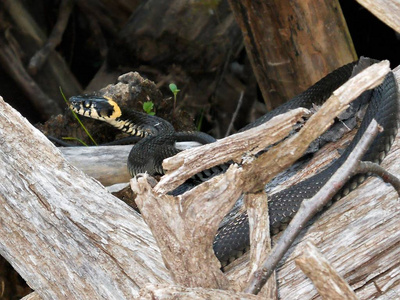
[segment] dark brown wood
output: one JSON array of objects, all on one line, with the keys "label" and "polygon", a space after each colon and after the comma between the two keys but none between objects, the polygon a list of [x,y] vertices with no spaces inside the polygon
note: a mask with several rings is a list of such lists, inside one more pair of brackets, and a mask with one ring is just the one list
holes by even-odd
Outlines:
[{"label": "dark brown wood", "polygon": [[[29,59],[33,54],[43,46],[47,38],[43,30],[36,21],[20,0],[5,0],[0,3],[0,5],[7,13],[6,17],[0,19],[0,25],[7,27],[7,22],[12,24],[12,30],[7,32],[7,39],[14,41],[16,49],[23,49],[23,52],[16,54],[23,56],[19,59],[25,58]],[[72,73],[64,59],[61,55],[54,51],[52,51],[49,56],[47,63],[38,71],[36,75],[32,77],[36,84],[42,89],[44,93],[56,103],[59,109],[66,106],[60,94],[60,85],[66,95],[72,95],[81,93],[81,88],[75,77]]]},{"label": "dark brown wood", "polygon": [[308,0],[304,1],[294,0],[252,1],[229,0],[234,13],[243,33],[245,45],[259,85],[268,109],[273,109],[303,91],[325,75],[337,68],[356,59],[356,54],[347,27],[337,0]]}]

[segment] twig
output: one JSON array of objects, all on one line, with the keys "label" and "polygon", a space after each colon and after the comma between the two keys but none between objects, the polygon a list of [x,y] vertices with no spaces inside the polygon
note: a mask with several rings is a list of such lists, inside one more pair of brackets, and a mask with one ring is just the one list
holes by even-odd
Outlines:
[{"label": "twig", "polygon": [[230,133],[233,127],[233,124],[237,117],[237,115],[241,106],[243,101],[244,91],[242,91],[241,90],[239,99],[237,105],[237,106],[232,116],[232,118],[225,135],[226,138]]},{"label": "twig", "polygon": [[366,173],[370,172],[375,174],[380,177],[383,181],[389,183],[394,187],[400,197],[400,180],[395,176],[389,172],[379,165],[375,163],[367,161],[361,161],[358,166],[357,171],[357,173]]},{"label": "twig", "polygon": [[365,153],[377,134],[379,128],[377,122],[373,120],[353,151],[340,168],[336,171],[325,185],[313,198],[304,200],[301,205],[299,210],[290,223],[273,249],[270,256],[254,274],[250,280],[245,292],[257,294],[268,279],[279,262],[294,240],[312,217],[325,206],[347,181],[351,177],[355,175],[357,166],[364,153]]},{"label": "twig", "polygon": [[68,22],[69,17],[72,11],[74,2],[73,0],[63,0],[59,8],[59,12],[57,21],[45,45],[38,51],[34,55],[31,59],[28,66],[28,71],[31,75],[35,75],[42,66],[46,61],[51,51],[55,49],[57,45],[61,42],[62,36],[64,32]]},{"label": "twig", "polygon": [[358,299],[354,292],[348,284],[322,255],[312,243],[307,242],[302,252],[301,256],[295,259],[296,265],[311,279],[319,294],[322,298],[327,300],[342,299],[356,300]]}]

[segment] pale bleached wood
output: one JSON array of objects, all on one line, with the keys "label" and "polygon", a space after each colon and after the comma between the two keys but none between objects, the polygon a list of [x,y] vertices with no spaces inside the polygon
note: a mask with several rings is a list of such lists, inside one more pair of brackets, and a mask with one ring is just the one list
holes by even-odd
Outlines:
[{"label": "pale bleached wood", "polygon": [[[359,299],[369,299],[375,297],[385,299],[397,299],[400,294],[400,267],[397,262],[400,254],[400,222],[399,224],[400,212],[397,194],[391,186],[385,184],[379,179],[370,178],[354,191],[336,203],[318,220],[307,230],[307,235],[296,241],[291,249],[298,249],[294,252],[289,250],[290,255],[286,257],[285,264],[280,267],[278,275],[279,291],[282,299],[314,299],[318,295],[310,280],[295,266],[294,260],[299,254],[305,242],[309,241],[315,244],[338,272],[349,283]],[[390,152],[381,165],[394,174],[400,174],[400,134],[398,134]],[[400,67],[393,70],[398,83],[400,82]]]},{"label": "pale bleached wood", "polygon": [[[305,243],[309,241],[315,244],[338,272],[350,285],[359,299],[398,299],[400,294],[400,267],[397,260],[400,255],[400,215],[399,200],[397,194],[392,187],[384,183],[379,179],[370,178],[354,191],[333,205],[317,220],[311,225],[307,227],[291,247],[278,268],[277,277],[280,299],[321,299],[312,283],[293,262],[300,254]],[[390,152],[381,165],[395,174],[400,174],[400,134],[399,132]],[[334,151],[331,144],[321,150],[322,154],[311,162],[303,172],[303,176],[299,176],[291,183],[294,184],[326,164],[327,150]],[[227,274],[230,280],[235,281],[244,275],[247,262],[246,257],[242,257],[238,263]],[[400,66],[393,71],[399,84],[400,82]],[[281,235],[276,235],[275,240]]]},{"label": "pale bleached wood", "polygon": [[31,293],[26,296],[20,299],[23,300],[39,300],[43,299],[35,292],[33,292]]},{"label": "pale bleached wood", "polygon": [[[345,109],[350,100],[346,97],[353,97],[353,98],[362,93],[363,89],[370,88],[374,87],[381,82],[387,72],[389,71],[388,66],[388,62],[384,62],[379,65],[372,66],[367,70],[358,76],[355,77],[344,87],[339,88],[334,94],[330,101],[328,100],[327,108],[322,107],[317,114],[316,114],[310,119],[319,120],[323,119],[324,123],[322,124],[329,124],[329,119],[339,114],[341,110]],[[163,190],[162,188],[157,190],[157,185],[153,192],[150,187],[138,188],[134,186],[135,191],[138,192],[139,197],[144,196],[151,190],[151,197],[143,197],[146,198],[154,198],[154,203],[157,203],[153,207],[164,205],[166,205],[162,203],[169,203],[174,202],[172,198],[162,200],[164,192],[169,189]],[[224,198],[216,199],[219,196],[213,193],[208,196],[198,192],[198,196],[196,200],[200,206],[205,205],[201,203],[205,203],[203,199],[212,199],[220,201],[224,201]],[[297,135],[297,143],[304,143],[304,137],[306,137],[312,140],[315,134],[313,133],[311,129],[315,129],[315,122],[313,125],[312,121],[308,126],[308,130],[300,139]],[[162,229],[160,231],[158,226],[153,224],[153,233],[157,236],[159,236],[155,238],[160,241],[164,241],[166,231]],[[160,213],[158,218],[167,219],[171,215],[167,205],[166,214],[163,213],[163,208],[158,208]],[[185,174],[191,170],[192,168],[196,168],[196,164],[192,165],[190,163],[186,165],[180,171]],[[237,183],[233,188],[240,192],[243,188],[247,188],[245,184],[241,183]],[[186,158],[181,156],[178,160],[176,164],[178,168],[182,166],[183,160]],[[257,164],[258,172],[253,172],[251,175],[255,177],[260,176],[260,169],[265,170],[261,168]],[[175,238],[178,240],[185,240],[188,235],[184,233]],[[179,198],[175,200],[174,206],[178,207],[179,204],[182,203]],[[277,157],[282,158],[278,153],[275,159],[271,159],[276,163],[278,161]],[[192,240],[188,239],[193,246],[198,244]],[[217,144],[217,147],[219,147],[219,151],[225,147]],[[249,163],[249,167],[257,161],[257,159]],[[154,217],[148,221],[156,223],[158,223],[152,219],[157,219]],[[295,145],[291,144],[290,143],[291,149],[296,149]],[[204,164],[204,168],[210,167],[208,166],[210,165]],[[170,251],[169,247],[165,247],[168,252]],[[243,176],[242,178],[242,182],[246,182]],[[163,184],[162,179],[158,186]],[[233,141],[228,145],[230,146],[235,141]],[[186,258],[183,258],[183,262],[187,260]],[[242,176],[244,173],[237,173]],[[204,270],[204,267],[201,267],[200,270]],[[205,239],[209,238],[206,234]],[[179,252],[188,252],[186,251],[176,251]],[[223,177],[226,175],[222,175],[219,177]],[[175,230],[175,232],[179,232],[179,230]],[[211,150],[213,145],[210,145]],[[166,251],[163,248],[162,252]],[[164,178],[169,177],[168,176],[162,177]],[[348,88],[351,92],[347,91]],[[302,148],[305,145],[301,145]],[[173,158],[169,160],[173,161]],[[319,121],[317,124],[320,125]],[[307,124],[306,126],[302,129],[306,128]],[[215,186],[216,190],[218,188]],[[164,254],[164,259],[166,257]],[[198,255],[193,255],[196,257]],[[229,157],[229,159],[233,157]],[[178,222],[179,224],[182,222]],[[352,87],[350,86],[355,85]],[[196,261],[197,264],[197,258]]]},{"label": "pale bleached wood", "polygon": [[358,4],[359,3],[367,9],[373,14],[393,29],[399,33],[400,33],[400,17],[399,19],[400,11],[400,2],[397,0],[357,0]]},{"label": "pale bleached wood", "polygon": [[204,145],[195,149],[189,149],[163,161],[163,168],[166,170],[167,174],[161,178],[160,183],[155,187],[155,191],[159,193],[165,193],[175,188],[181,184],[187,179],[203,170],[222,164],[230,160],[241,161],[244,152],[251,154],[255,154],[286,137],[292,129],[294,124],[300,121],[303,116],[309,114],[308,110],[302,108],[298,108],[284,114],[274,117],[269,121],[255,128],[223,138],[211,144]]},{"label": "pale bleached wood", "polygon": [[160,300],[174,299],[185,300],[204,300],[202,299],[213,300],[227,299],[234,300],[245,300],[250,299],[254,300],[263,299],[259,297],[254,295],[243,293],[238,293],[230,291],[218,290],[214,289],[194,288],[185,288],[181,286],[168,285],[162,284],[157,285],[149,285],[142,289],[140,295],[142,300],[151,300],[155,299]]},{"label": "pale bleached wood", "polygon": [[245,292],[257,294],[261,289],[270,276],[276,268],[279,262],[287,252],[293,242],[299,235],[302,229],[307,226],[307,222],[326,206],[346,183],[348,179],[357,174],[357,170],[360,161],[369,148],[379,131],[379,127],[376,121],[372,120],[365,132],[353,150],[343,163],[329,179],[323,187],[314,195],[308,199],[304,199],[300,205],[299,209],[271,251],[270,255],[262,264],[257,271],[253,273]]},{"label": "pale bleached wood", "polygon": [[302,254],[297,258],[295,260],[296,265],[312,280],[314,285],[317,289],[320,296],[327,300],[342,299],[356,300],[358,299],[353,291],[348,284],[337,272],[323,256],[317,248],[311,243],[307,242],[303,248]]},{"label": "pale bleached wood", "polygon": [[[359,189],[352,193],[351,197],[347,197],[341,201],[325,214],[323,219],[319,220],[316,224],[320,227],[317,231],[310,229],[311,235],[309,233],[308,238],[317,239],[315,242],[323,245],[320,248],[326,256],[325,250],[333,252],[334,262],[332,262],[334,266],[341,274],[345,273],[345,279],[356,289],[357,295],[361,298],[370,298],[378,293],[377,287],[386,296],[396,295],[399,291],[398,277],[400,272],[397,262],[397,258],[400,254],[398,245],[400,242],[400,238],[398,232],[400,232],[398,219],[400,213],[397,198],[393,196],[392,190],[388,187],[383,186],[383,191],[378,189],[383,184],[379,182],[376,186],[364,185],[364,189]],[[48,217],[50,219],[55,217],[59,218],[56,234],[63,230],[60,222],[64,220],[63,215],[70,211],[69,201],[73,201],[79,207],[72,210],[73,214],[69,215],[70,219],[76,223],[71,222],[67,223],[70,233],[79,236],[79,227],[86,229],[86,238],[90,239],[90,229],[96,228],[97,239],[96,242],[102,242],[101,237],[105,236],[101,230],[104,226],[104,219],[119,217],[105,214],[102,218],[100,223],[96,223],[93,219],[101,213],[108,212],[107,206],[111,204],[114,207],[108,196],[103,197],[101,205],[92,204],[94,216],[90,215],[89,219],[80,222],[76,222],[78,217],[84,215],[85,202],[82,202],[82,197],[78,198],[74,194],[71,199],[60,198],[68,204],[61,203],[61,209],[58,202],[53,199],[48,202],[44,201],[50,193],[46,193],[43,189],[41,194],[37,193],[36,185],[31,186],[37,194],[25,193],[20,197],[25,200],[21,202],[14,202],[19,205],[18,210],[21,216],[18,221],[22,226],[27,223],[30,225],[38,223],[35,218],[40,218],[48,214],[45,204],[50,203],[50,207],[54,209],[53,214]],[[35,175],[45,176],[48,174],[42,166],[43,162],[52,165],[52,170],[51,183],[54,184],[57,177],[64,171],[65,162],[60,165],[58,162],[59,157],[53,151],[48,162],[44,155],[43,147],[48,142],[41,140],[37,143],[37,132],[33,136],[33,140],[28,131],[22,131],[21,133],[16,130],[9,135],[3,135],[6,127],[17,126],[17,130],[22,127],[14,123],[16,118],[8,119],[0,118],[1,122],[0,130],[2,134],[0,135],[1,153],[6,153],[10,155],[1,155],[2,162],[8,162],[15,156],[21,153],[20,146],[26,143],[29,148],[29,155],[25,154],[25,158],[33,153],[37,153],[36,150],[43,152],[43,156],[36,154],[41,162],[36,164],[33,168],[30,164],[23,169],[27,173],[28,179]],[[300,271],[300,280],[299,282],[298,274],[293,265],[293,259],[289,258],[278,274],[278,278],[280,286],[279,294],[282,299],[308,299],[316,295],[315,291],[302,273]],[[12,249],[19,242],[15,240],[15,232],[20,232],[27,227],[17,227],[13,235],[9,234],[5,237],[0,233],[1,254],[5,253],[5,249]],[[81,174],[74,178],[69,177],[70,181],[63,181],[64,184],[76,194],[80,189],[75,187],[82,183],[81,173],[75,170],[73,174],[74,175]],[[395,168],[400,165],[395,159],[400,157],[400,152],[399,147],[397,144],[394,150],[395,154],[391,153],[386,160],[390,165],[391,169]],[[17,261],[16,257],[6,257],[15,261],[17,270],[35,267],[34,263],[26,267],[23,261]],[[33,256],[25,259],[35,260],[41,254],[47,254],[47,250],[52,248],[45,248],[42,243],[39,251],[34,252]],[[51,270],[52,262],[47,262],[38,266],[47,276]],[[4,180],[0,186],[1,190],[5,188],[5,182],[10,183],[6,186],[10,189],[19,182],[12,182]],[[23,157],[18,157],[18,161],[12,161],[13,165],[11,169],[5,169],[14,172],[14,167],[24,168],[18,164]],[[142,278],[143,274],[149,275],[140,271],[140,270],[129,276],[140,277],[144,282],[150,278]],[[154,250],[154,245],[151,238],[147,240],[142,238],[141,241]],[[60,263],[60,257],[58,257],[57,264],[57,271],[61,273],[66,267]],[[103,262],[104,258],[101,254],[107,251],[112,251],[113,247],[111,245],[106,250],[100,251],[100,256],[96,257]],[[40,211],[43,214],[24,215],[25,212],[30,212],[31,209]],[[112,234],[121,227],[114,225],[107,233]],[[160,270],[157,261],[158,259],[154,258],[153,270]],[[2,221],[4,216],[9,216],[11,209],[5,209],[5,215],[2,210]],[[14,239],[14,243],[8,244],[4,247],[6,238]],[[15,195],[11,193],[12,197],[7,193],[7,198],[0,197],[1,201],[9,198],[13,200]],[[95,267],[97,262],[94,258],[89,265],[79,265]],[[40,278],[34,278],[33,282],[37,282],[41,280],[47,282],[43,277],[36,276]],[[44,207],[36,205],[39,195]],[[123,231],[132,234],[129,227],[123,226]],[[26,202],[37,206],[30,209],[26,207]],[[117,257],[118,264],[122,259],[114,251],[113,255]],[[49,286],[41,287],[40,292],[44,293],[44,290],[53,286]],[[4,222],[9,226],[1,228],[4,230],[15,224]],[[91,253],[86,253],[79,259],[85,259],[87,254],[90,258]],[[29,237],[29,240],[41,238],[34,235]],[[376,196],[377,191],[379,198],[371,200],[370,197]],[[119,263],[121,269],[125,270],[125,264]],[[117,282],[120,284],[124,280],[122,276]],[[361,202],[353,202],[353,197],[356,197],[357,201],[362,200]],[[107,269],[107,259],[106,264],[102,266],[103,270]],[[50,242],[54,240],[48,238],[44,241]],[[2,170],[2,175],[10,174]],[[26,253],[27,249],[17,249]],[[52,281],[55,286],[61,283]],[[365,217],[372,209],[374,212]],[[18,176],[23,176],[24,172],[20,172]],[[79,249],[73,249],[73,255]],[[142,256],[142,261],[146,260],[146,256]],[[97,194],[98,189],[95,189],[93,194]],[[338,234],[341,239],[334,239]],[[93,190],[88,188],[85,193]],[[36,201],[30,201],[33,196]],[[125,244],[118,249],[125,248]],[[65,254],[56,252],[60,256]],[[92,300],[96,296],[90,295]],[[57,239],[61,242],[66,239]],[[63,278],[64,281],[68,281],[68,278]],[[4,205],[0,206],[4,211]],[[48,222],[42,222],[47,226]],[[95,226],[101,226],[100,230]],[[134,288],[131,293],[135,294]],[[349,206],[343,208],[344,204]],[[93,188],[93,181],[90,186]],[[133,257],[137,258],[138,253]],[[19,138],[15,138],[19,133]],[[32,225],[28,230],[32,230]],[[288,272],[285,268],[290,268]],[[282,274],[287,274],[284,278]],[[25,191],[22,189],[17,192]],[[101,243],[96,245],[103,246]],[[397,167],[397,173],[400,171]],[[83,243],[87,240],[81,240]],[[330,261],[333,260],[327,256]],[[148,233],[146,230],[145,237]],[[10,166],[9,162],[6,166]],[[82,271],[82,267],[78,270]],[[100,289],[105,287],[97,287]],[[4,127],[4,122],[7,122]],[[13,253],[20,253],[16,251]],[[360,260],[358,256],[361,255]]]},{"label": "pale bleached wood", "polygon": [[[113,185],[119,183],[128,183],[131,178],[127,168],[127,159],[133,145],[120,145],[116,146],[97,146],[85,147],[81,146],[77,147],[59,147],[59,149],[65,158],[73,165],[81,170],[88,175],[98,180],[105,186]],[[177,142],[176,145],[177,149],[183,150],[199,146],[200,144],[196,142]]]},{"label": "pale bleached wood", "polygon": [[[278,271],[278,280],[279,292],[282,299],[321,299],[310,281],[295,265],[294,261],[303,249],[305,242],[309,241],[315,244],[338,272],[351,286],[359,299],[370,299],[381,295],[383,299],[396,299],[400,293],[400,267],[397,262],[400,254],[400,225],[398,221],[400,217],[397,194],[392,187],[385,184],[379,179],[371,178],[347,196],[343,198],[331,207],[306,231],[306,235],[296,240],[285,260],[285,264],[281,265]],[[382,165],[395,174],[400,174],[400,135],[398,135],[394,147],[385,159]]]},{"label": "pale bleached wood", "polygon": [[[250,193],[245,196],[245,203],[249,219],[250,231],[250,239],[252,242],[252,246],[250,250],[249,277],[260,267],[265,259],[270,255],[271,249],[271,242],[268,207],[268,197],[264,190],[254,194]],[[265,285],[258,294],[266,299],[277,299],[276,275],[274,271],[273,273]],[[242,286],[241,290],[245,290],[244,289],[248,279],[240,286]]]},{"label": "pale bleached wood", "polygon": [[119,183],[129,182],[131,177],[128,171],[127,165],[127,161],[129,153],[132,148],[132,145],[123,145],[119,146],[109,146],[87,147],[61,147],[59,148],[61,152],[68,161],[70,163],[81,170],[88,175],[98,180],[105,186],[107,186]]},{"label": "pale bleached wood", "polygon": [[38,131],[0,98],[0,200],[0,254],[7,259],[28,284],[43,299],[131,299],[147,283],[171,283],[171,278],[163,263],[157,246],[147,226],[139,215],[124,203],[107,192],[103,186],[67,163],[56,148]]},{"label": "pale bleached wood", "polygon": [[224,174],[217,176],[185,193],[177,197],[155,193],[150,185],[148,176],[131,179],[132,190],[137,193],[136,202],[145,220],[150,227],[160,248],[165,264],[173,276],[175,283],[189,287],[197,287],[227,289],[229,286],[229,282],[220,270],[221,266],[212,249],[213,240],[219,225],[224,217],[231,209],[241,194],[241,190],[234,187],[241,184],[238,175],[240,170],[236,165],[232,165]]}]

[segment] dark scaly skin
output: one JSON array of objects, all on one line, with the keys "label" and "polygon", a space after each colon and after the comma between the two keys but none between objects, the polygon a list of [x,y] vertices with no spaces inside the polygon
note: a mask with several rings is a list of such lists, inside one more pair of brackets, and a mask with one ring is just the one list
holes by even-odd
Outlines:
[{"label": "dark scaly skin", "polygon": [[[289,221],[297,211],[303,199],[312,197],[326,182],[347,158],[373,118],[384,127],[385,131],[378,135],[369,150],[365,155],[364,160],[380,162],[389,150],[397,132],[399,115],[399,104],[397,84],[392,73],[390,73],[383,84],[374,90],[372,94],[369,107],[357,134],[342,156],[329,167],[316,175],[270,197],[269,207],[270,223],[272,228],[278,228]],[[132,148],[128,161],[128,165],[132,176],[142,172],[147,172],[152,175],[163,173],[161,165],[163,159],[179,152],[174,148],[174,142],[178,140],[191,139],[191,133],[185,133],[178,137],[169,123],[159,118],[145,115],[138,117],[137,113],[123,112],[121,117],[128,121],[143,122],[150,132]],[[339,87],[351,77],[355,63],[351,63],[332,72],[301,94],[269,113],[243,128],[241,131],[260,125],[275,116],[297,107],[303,107],[310,108],[314,105],[320,105]],[[229,223],[219,230],[214,242],[214,250],[217,257],[224,265],[230,260],[241,254],[249,245],[249,227],[247,215],[246,213]],[[366,176],[352,178],[344,189],[344,193],[355,188]],[[376,61],[366,60],[358,68],[358,72]],[[206,138],[200,136],[199,140],[206,143],[214,141]],[[160,127],[156,130],[154,128],[155,124]]]}]

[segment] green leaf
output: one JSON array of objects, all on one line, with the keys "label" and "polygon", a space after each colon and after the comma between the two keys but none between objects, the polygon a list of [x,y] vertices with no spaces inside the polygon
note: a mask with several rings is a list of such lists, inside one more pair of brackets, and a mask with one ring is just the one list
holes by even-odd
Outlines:
[{"label": "green leaf", "polygon": [[147,101],[143,103],[143,109],[147,114],[151,115],[155,115],[155,112],[151,110],[155,109],[154,108],[154,103],[151,101]]},{"label": "green leaf", "polygon": [[170,85],[169,83],[169,88],[174,95],[175,95],[180,91],[177,87],[176,84],[172,83]]}]

